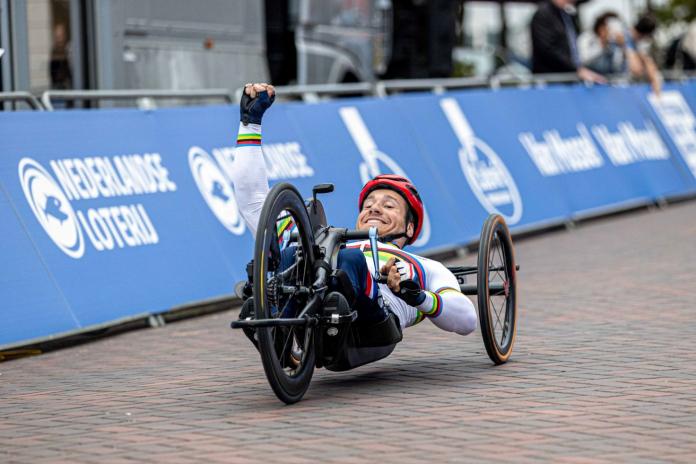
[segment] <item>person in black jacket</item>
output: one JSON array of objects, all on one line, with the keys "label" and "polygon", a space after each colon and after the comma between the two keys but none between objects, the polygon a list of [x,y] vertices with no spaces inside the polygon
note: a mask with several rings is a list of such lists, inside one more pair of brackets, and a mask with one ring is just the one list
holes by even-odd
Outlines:
[{"label": "person in black jacket", "polygon": [[577,30],[573,17],[566,11],[573,6],[575,0],[548,0],[540,5],[533,17],[531,24],[532,46],[532,73],[559,73],[576,72],[581,79],[592,82],[605,83],[606,79],[602,76],[586,68],[581,66],[577,48]]}]

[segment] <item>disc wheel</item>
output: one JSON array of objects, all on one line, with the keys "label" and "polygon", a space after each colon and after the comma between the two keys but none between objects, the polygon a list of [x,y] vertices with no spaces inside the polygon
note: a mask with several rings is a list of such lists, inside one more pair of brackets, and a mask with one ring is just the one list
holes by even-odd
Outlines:
[{"label": "disc wheel", "polygon": [[480,326],[485,348],[491,360],[498,365],[506,362],[511,355],[516,334],[516,269],[513,246],[509,231],[501,215],[491,214],[484,223],[479,244],[477,277],[478,283],[478,305]]},{"label": "disc wheel", "polygon": [[[285,318],[296,318],[307,303],[309,289],[313,280],[314,242],[307,210],[298,191],[291,184],[284,183],[273,186],[266,199],[259,219],[255,245],[253,278],[256,319]],[[315,364],[315,353],[311,328],[300,326],[280,326],[276,327],[257,328],[258,345],[265,373],[274,392],[281,401],[290,404],[301,400],[311,381]]]}]

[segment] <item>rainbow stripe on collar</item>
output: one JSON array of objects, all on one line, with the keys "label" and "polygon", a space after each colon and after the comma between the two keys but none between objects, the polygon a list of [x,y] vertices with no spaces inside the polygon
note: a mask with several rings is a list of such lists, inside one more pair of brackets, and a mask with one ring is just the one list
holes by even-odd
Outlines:
[{"label": "rainbow stripe on collar", "polygon": [[254,146],[261,146],[261,134],[247,133],[249,134],[239,134],[237,140],[237,147]]}]

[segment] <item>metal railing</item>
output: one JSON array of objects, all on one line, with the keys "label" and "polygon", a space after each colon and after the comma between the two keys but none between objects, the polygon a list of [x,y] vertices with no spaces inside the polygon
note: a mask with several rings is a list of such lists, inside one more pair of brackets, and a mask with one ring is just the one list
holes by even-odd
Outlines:
[{"label": "metal railing", "polygon": [[[537,86],[542,87],[549,84],[572,83],[577,83],[581,82],[576,73],[559,73],[557,74],[525,74],[495,75],[488,77],[445,78],[423,79],[404,79],[344,84],[329,84],[298,86],[282,86],[276,87],[279,96],[290,99],[298,97],[305,101],[310,102],[342,95],[355,95],[385,97],[389,95],[402,92],[417,91],[430,92],[439,94],[448,90],[472,88],[488,88],[495,89],[505,86],[515,86],[520,87]],[[610,77],[610,82],[616,84],[623,84],[629,81],[623,76]],[[241,96],[242,88],[238,88],[235,93],[236,98]]]},{"label": "metal railing", "polygon": [[[299,86],[278,86],[277,90],[280,97],[299,97],[308,102],[319,100],[323,98],[345,95],[355,95],[385,97],[391,94],[410,91],[417,91],[430,92],[438,94],[450,90],[472,88],[487,88],[496,89],[502,87],[542,87],[553,84],[583,83],[575,73],[551,73],[549,74],[519,74],[495,75],[488,77],[451,78],[429,79],[406,79],[377,81],[373,83],[330,84]],[[683,81],[696,78],[696,72],[668,71],[663,73],[664,79],[668,81]],[[626,75],[607,76],[610,85],[626,85],[632,82]],[[241,88],[234,93],[236,97],[241,96]]]},{"label": "metal railing", "polygon": [[664,71],[660,71],[663,77],[666,81],[676,81],[681,82],[693,79],[696,79],[696,71],[672,70],[668,70]]},{"label": "metal railing", "polygon": [[87,100],[91,101],[114,100],[138,100],[138,106],[142,109],[150,109],[157,108],[153,100],[162,99],[179,99],[183,100],[200,99],[220,99],[229,103],[233,101],[232,94],[226,89],[179,90],[166,90],[152,89],[150,90],[140,89],[138,90],[68,90],[62,91],[50,90],[43,93],[41,99],[45,108],[51,112],[54,108],[54,100],[67,101]]},{"label": "metal railing", "polygon": [[[276,86],[278,95],[286,99],[299,98],[306,102],[313,102],[318,101],[325,97],[358,95],[365,96],[376,94],[375,87],[376,83],[366,82],[360,82],[356,83],[328,84],[295,85],[287,86]],[[234,93],[237,102],[240,98],[244,87],[239,87]]]},{"label": "metal railing", "polygon": [[[277,87],[279,98],[288,100],[297,99],[307,102],[312,102],[344,96],[366,96],[385,97],[392,94],[416,91],[440,93],[450,90],[472,88],[529,87],[542,87],[550,84],[571,83],[581,82],[575,73],[561,74],[514,74],[485,77],[427,79],[404,79],[354,83],[281,86]],[[239,88],[232,92],[226,89],[176,90],[162,90],[158,89],[144,90],[50,90],[43,93],[40,101],[29,92],[8,92],[0,93],[0,101],[23,101],[36,110],[53,110],[56,102],[118,100],[136,100],[139,108],[144,109],[156,108],[155,100],[168,99],[190,100],[201,99],[217,99],[229,103],[238,102],[243,89]],[[696,78],[696,72],[666,71],[662,73],[665,80],[678,82]],[[609,76],[609,83],[615,85],[625,85],[631,82],[624,76]]]},{"label": "metal railing", "polygon": [[490,84],[490,80],[483,77],[469,77],[465,78],[450,78],[428,79],[403,79],[379,81],[375,87],[375,95],[383,97],[395,92],[406,91],[430,91],[434,93],[442,93],[449,89],[466,88],[475,88],[488,87]]},{"label": "metal railing", "polygon": [[[277,86],[276,89],[280,99],[294,99],[299,98],[306,102],[313,102],[338,96],[368,96],[385,97],[391,94],[407,91],[420,91],[440,93],[453,89],[476,88],[496,88],[502,85],[515,85],[526,86],[532,83],[536,85],[543,85],[547,83],[578,82],[578,78],[575,73],[566,74],[516,76],[506,76],[454,78],[412,79],[387,80],[370,82],[331,84],[318,84],[299,86]],[[237,88],[234,94],[237,100],[241,97],[242,88]]]},{"label": "metal railing", "polygon": [[0,92],[0,101],[19,101],[27,103],[33,110],[43,111],[44,108],[36,97],[30,93],[25,91],[15,91],[13,92]]}]

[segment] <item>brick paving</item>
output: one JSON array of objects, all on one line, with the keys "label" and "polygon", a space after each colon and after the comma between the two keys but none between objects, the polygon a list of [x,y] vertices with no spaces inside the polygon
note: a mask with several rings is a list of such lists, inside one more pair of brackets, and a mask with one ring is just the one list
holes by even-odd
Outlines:
[{"label": "brick paving", "polygon": [[[125,334],[84,345],[0,364],[0,463],[267,462],[406,463],[439,462],[478,462],[639,463],[696,461],[696,358],[691,347],[696,334],[696,202],[690,202],[660,210],[639,212],[589,223],[570,231],[556,232],[518,242],[516,254],[521,265],[519,333],[511,362],[495,368],[488,360],[478,332],[466,338],[444,333],[427,322],[407,331],[405,339],[389,359],[342,374],[318,370],[303,402],[287,407],[277,400],[266,382],[258,355],[242,335],[227,328],[236,310]],[[453,262],[474,262],[467,257]]]}]

